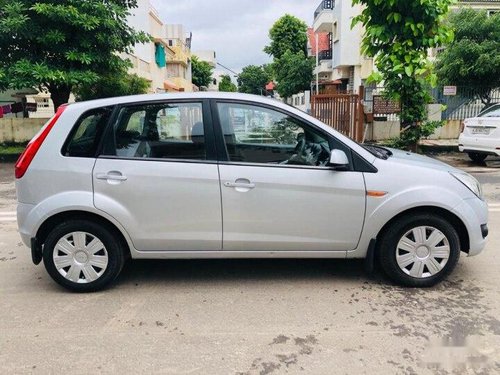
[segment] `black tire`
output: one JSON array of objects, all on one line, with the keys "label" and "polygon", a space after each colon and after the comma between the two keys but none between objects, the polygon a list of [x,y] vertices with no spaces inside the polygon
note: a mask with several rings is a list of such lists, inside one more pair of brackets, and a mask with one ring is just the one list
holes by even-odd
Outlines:
[{"label": "black tire", "polygon": [[[383,270],[388,277],[401,286],[414,287],[429,287],[433,286],[441,281],[451,273],[456,266],[460,256],[460,241],[456,229],[446,220],[433,214],[428,214],[423,213],[412,215],[404,216],[395,221],[391,225],[381,236],[380,241],[378,241],[377,252],[378,259]],[[448,260],[442,269],[435,274],[424,278],[419,278],[411,276],[403,271],[397,263],[396,255],[399,242],[408,231],[421,226],[426,226],[435,228],[444,234],[449,244],[450,251]]]},{"label": "black tire", "polygon": [[[98,223],[82,219],[76,219],[67,221],[58,225],[51,231],[46,239],[43,249],[43,259],[46,270],[55,282],[71,291],[78,292],[93,292],[104,289],[118,276],[122,269],[125,261],[125,257],[124,246],[121,241],[117,239],[114,231]],[[57,269],[53,257],[54,251],[58,241],[72,232],[85,232],[99,239],[104,246],[107,253],[107,265],[101,276],[94,281],[85,283],[78,283],[65,278]]]},{"label": "black tire", "polygon": [[471,160],[476,163],[483,163],[487,157],[489,155],[485,154],[472,152],[469,152],[468,155]]}]

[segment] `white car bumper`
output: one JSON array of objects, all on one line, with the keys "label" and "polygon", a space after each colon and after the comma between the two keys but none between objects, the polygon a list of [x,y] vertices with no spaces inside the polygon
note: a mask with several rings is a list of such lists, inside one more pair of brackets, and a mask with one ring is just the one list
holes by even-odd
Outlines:
[{"label": "white car bumper", "polygon": [[459,138],[459,152],[474,152],[483,153],[500,156],[500,141],[495,138],[489,138],[468,136],[463,134],[461,134]]}]

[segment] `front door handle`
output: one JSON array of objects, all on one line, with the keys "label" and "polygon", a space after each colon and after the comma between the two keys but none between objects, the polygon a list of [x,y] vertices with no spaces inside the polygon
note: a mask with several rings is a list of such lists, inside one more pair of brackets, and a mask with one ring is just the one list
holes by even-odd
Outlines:
[{"label": "front door handle", "polygon": [[224,185],[225,187],[236,188],[242,188],[251,189],[255,188],[255,184],[251,183],[235,182],[225,182]]},{"label": "front door handle", "polygon": [[115,171],[112,171],[107,173],[97,173],[96,175],[96,179],[102,180],[115,181],[126,181],[127,179],[127,177],[123,175],[119,172]]}]

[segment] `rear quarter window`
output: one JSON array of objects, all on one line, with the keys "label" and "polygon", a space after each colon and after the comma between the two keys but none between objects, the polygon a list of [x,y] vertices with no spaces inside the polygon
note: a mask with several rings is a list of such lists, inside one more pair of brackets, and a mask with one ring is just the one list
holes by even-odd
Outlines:
[{"label": "rear quarter window", "polygon": [[111,107],[104,107],[85,112],[77,121],[63,147],[62,152],[63,155],[69,157],[96,157],[97,149],[107,124],[111,115],[112,109]]}]

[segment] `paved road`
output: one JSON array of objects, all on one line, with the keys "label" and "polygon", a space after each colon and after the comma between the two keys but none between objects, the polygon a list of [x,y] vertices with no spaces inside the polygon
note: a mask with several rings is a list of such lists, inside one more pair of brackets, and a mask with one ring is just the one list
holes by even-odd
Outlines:
[{"label": "paved road", "polygon": [[52,283],[42,266],[32,266],[28,250],[20,243],[12,213],[15,207],[10,165],[0,165],[0,373],[63,373],[86,374],[91,372],[114,373],[219,374],[396,374],[498,373],[500,369],[500,258],[496,253],[500,245],[500,168],[494,160],[489,166],[477,167],[468,163],[459,155],[448,155],[442,158],[474,173],[485,185],[487,200],[498,202],[491,206],[490,241],[482,256],[461,259],[455,272],[447,281],[431,289],[424,290],[396,288],[379,275],[366,276],[359,261],[307,260],[243,260],[139,262],[129,263],[115,287],[105,292],[84,295],[67,293]]}]

